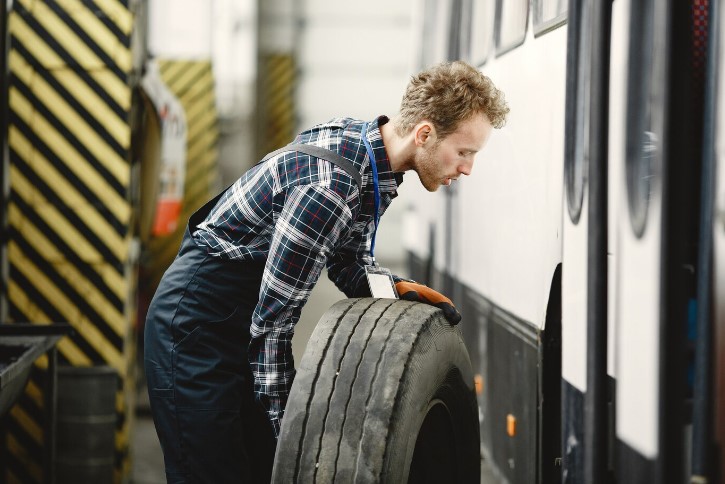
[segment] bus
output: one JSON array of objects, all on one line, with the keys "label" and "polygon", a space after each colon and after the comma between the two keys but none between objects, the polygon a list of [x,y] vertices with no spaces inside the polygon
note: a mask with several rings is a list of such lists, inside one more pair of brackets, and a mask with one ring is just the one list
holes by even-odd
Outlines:
[{"label": "bus", "polygon": [[430,196],[411,196],[404,218],[404,242],[410,276],[452,296],[464,317],[461,326],[476,375],[482,455],[502,481],[511,483],[588,482],[725,482],[725,175],[722,171],[725,142],[725,87],[722,0],[618,0],[610,3],[582,0],[418,0],[419,29],[415,60],[421,68],[446,60],[464,59],[481,70],[504,92],[511,110],[506,127],[493,133],[469,177]]}]

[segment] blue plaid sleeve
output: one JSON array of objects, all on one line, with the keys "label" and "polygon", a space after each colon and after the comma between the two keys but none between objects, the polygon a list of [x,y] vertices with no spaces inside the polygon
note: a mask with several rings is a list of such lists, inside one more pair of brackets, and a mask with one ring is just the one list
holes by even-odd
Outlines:
[{"label": "blue plaid sleeve", "polygon": [[362,230],[346,241],[327,261],[328,277],[348,297],[371,297],[364,267],[374,264],[370,253],[372,230]]},{"label": "blue plaid sleeve", "polygon": [[341,194],[327,187],[318,185],[294,186],[279,195],[285,199],[275,204],[275,224],[261,286],[259,300],[252,318],[249,359],[254,377],[255,395],[267,411],[276,435],[278,435],[286,401],[295,373],[291,345],[294,326],[327,260],[351,223],[351,211]]}]

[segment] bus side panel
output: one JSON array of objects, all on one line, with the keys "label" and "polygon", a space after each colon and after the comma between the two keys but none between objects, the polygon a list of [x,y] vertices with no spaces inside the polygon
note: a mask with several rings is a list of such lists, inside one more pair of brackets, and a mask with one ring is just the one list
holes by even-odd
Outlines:
[{"label": "bus side panel", "polygon": [[553,271],[561,261],[561,219],[563,155],[566,28],[561,27],[535,39],[530,31],[524,44],[500,57],[490,60],[481,69],[504,93],[511,110],[504,128],[493,131],[485,148],[477,155],[471,175],[457,183],[456,208],[460,221],[452,235],[453,253],[457,255],[450,270],[464,283],[508,311],[542,329]]},{"label": "bus side panel", "polygon": [[536,482],[537,474],[537,449],[539,418],[538,386],[540,355],[540,334],[532,326],[498,307],[469,287],[455,281],[457,292],[462,294],[460,308],[463,316],[462,327],[475,373],[481,378],[481,391],[478,396],[480,415],[482,454],[498,474],[509,482],[515,483]]}]

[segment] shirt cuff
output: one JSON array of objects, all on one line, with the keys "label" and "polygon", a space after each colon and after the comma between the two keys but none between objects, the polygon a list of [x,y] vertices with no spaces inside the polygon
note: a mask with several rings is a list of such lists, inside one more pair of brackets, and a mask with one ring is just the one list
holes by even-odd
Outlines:
[{"label": "shirt cuff", "polygon": [[274,432],[275,439],[278,439],[280,433],[281,425],[287,398],[285,397],[275,397],[262,394],[257,394],[257,399],[264,408]]},{"label": "shirt cuff", "polygon": [[394,284],[395,283],[402,282],[406,282],[418,284],[417,282],[411,279],[402,277],[394,274],[392,276]]},{"label": "shirt cuff", "polygon": [[268,412],[267,413],[274,432],[275,439],[278,439],[280,434],[282,418],[284,414],[284,411],[276,412]]}]

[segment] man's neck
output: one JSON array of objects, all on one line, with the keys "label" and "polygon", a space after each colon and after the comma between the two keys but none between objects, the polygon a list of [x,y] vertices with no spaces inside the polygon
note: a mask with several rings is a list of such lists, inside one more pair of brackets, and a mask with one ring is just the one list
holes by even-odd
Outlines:
[{"label": "man's neck", "polygon": [[380,131],[390,163],[392,172],[403,172],[413,168],[413,163],[415,147],[411,137],[402,138],[397,133],[395,129],[395,118],[381,126]]}]

